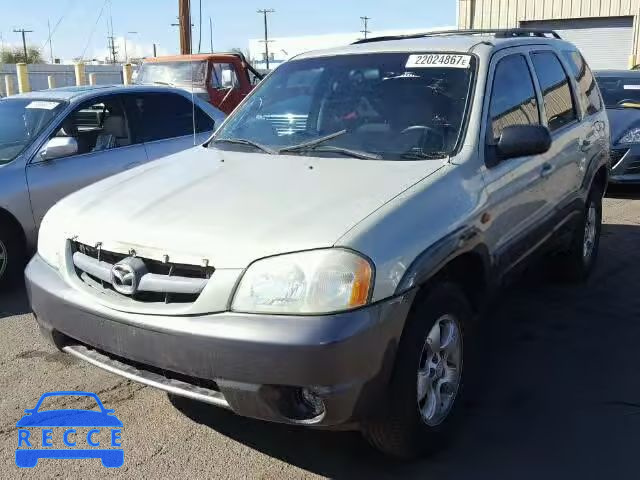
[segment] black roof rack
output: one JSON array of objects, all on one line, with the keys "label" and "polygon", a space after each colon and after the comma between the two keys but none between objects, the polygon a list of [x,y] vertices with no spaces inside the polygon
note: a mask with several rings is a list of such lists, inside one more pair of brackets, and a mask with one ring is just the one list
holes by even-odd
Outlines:
[{"label": "black roof rack", "polygon": [[514,28],[510,29],[479,29],[457,30],[450,30],[434,31],[414,34],[391,36],[381,36],[358,40],[352,44],[361,44],[393,40],[414,39],[428,37],[455,35],[491,35],[497,38],[537,37],[544,38],[550,38],[561,39],[560,35],[553,30],[543,29]]}]

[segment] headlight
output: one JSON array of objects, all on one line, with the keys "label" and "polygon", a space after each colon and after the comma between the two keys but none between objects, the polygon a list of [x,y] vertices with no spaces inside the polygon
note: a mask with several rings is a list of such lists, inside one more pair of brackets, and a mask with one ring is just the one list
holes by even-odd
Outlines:
[{"label": "headlight", "polygon": [[623,144],[633,144],[640,143],[640,128],[633,128],[625,133],[620,139],[618,143]]},{"label": "headlight", "polygon": [[56,226],[56,220],[50,211],[49,213],[45,215],[41,223],[38,236],[38,253],[48,264],[57,269],[60,265],[59,254],[59,247],[62,241],[58,234]]},{"label": "headlight", "polygon": [[253,263],[244,274],[236,291],[232,304],[232,310],[249,313],[302,314],[312,314],[329,313],[352,309],[367,304],[373,282],[373,268],[368,260],[352,251],[333,248],[282,255],[268,258]]}]

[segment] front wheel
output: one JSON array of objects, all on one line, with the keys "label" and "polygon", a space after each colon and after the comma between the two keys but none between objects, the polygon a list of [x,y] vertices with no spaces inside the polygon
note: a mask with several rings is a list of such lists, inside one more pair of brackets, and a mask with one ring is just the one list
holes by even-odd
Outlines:
[{"label": "front wheel", "polygon": [[10,225],[7,225],[0,220],[0,291],[12,286],[17,280],[24,267],[25,258],[24,251],[24,246],[19,236]]},{"label": "front wheel", "polygon": [[412,458],[436,449],[444,443],[452,429],[454,415],[460,402],[459,398],[461,390],[465,332],[472,319],[472,312],[466,297],[456,285],[445,283],[434,288],[410,315],[399,345],[390,390],[388,411],[378,419],[373,419],[363,425],[363,434],[372,445],[386,454],[402,458]]}]

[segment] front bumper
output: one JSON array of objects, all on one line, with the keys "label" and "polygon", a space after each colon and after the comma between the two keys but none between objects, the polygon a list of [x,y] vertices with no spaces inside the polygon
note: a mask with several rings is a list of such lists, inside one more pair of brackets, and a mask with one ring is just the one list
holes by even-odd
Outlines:
[{"label": "front bumper", "polygon": [[611,174],[609,180],[610,183],[640,183],[640,145],[631,145],[623,148],[617,147],[613,147],[611,151]]},{"label": "front bumper", "polygon": [[[361,309],[340,314],[315,316],[249,315],[229,312],[199,316],[167,316],[132,314],[113,310],[94,301],[90,295],[66,284],[58,272],[36,255],[25,271],[28,295],[41,330],[57,347],[113,372],[174,393],[227,407],[240,415],[278,422],[337,426],[375,415],[383,406],[399,340],[413,297],[413,292]],[[324,404],[323,415],[312,418],[301,418],[298,411],[292,413],[291,396],[302,388],[309,388]]]}]

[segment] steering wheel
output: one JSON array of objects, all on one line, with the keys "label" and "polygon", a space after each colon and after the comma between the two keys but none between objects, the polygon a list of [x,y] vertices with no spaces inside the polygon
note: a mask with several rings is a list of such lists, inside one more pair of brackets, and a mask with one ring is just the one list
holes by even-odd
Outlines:
[{"label": "steering wheel", "polygon": [[622,105],[626,103],[640,103],[638,100],[630,99],[623,99],[618,102],[617,101],[617,105]]}]

